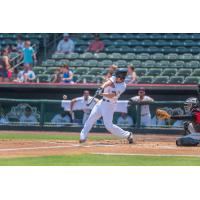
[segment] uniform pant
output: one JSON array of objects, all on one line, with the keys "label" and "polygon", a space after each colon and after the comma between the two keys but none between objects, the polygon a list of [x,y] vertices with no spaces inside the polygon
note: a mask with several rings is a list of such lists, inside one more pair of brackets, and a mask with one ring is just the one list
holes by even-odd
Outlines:
[{"label": "uniform pant", "polygon": [[106,129],[114,135],[119,137],[122,138],[128,138],[131,132],[125,131],[119,127],[113,124],[113,116],[115,109],[116,104],[112,103],[113,102],[108,102],[101,100],[95,105],[95,106],[92,110],[92,111],[83,128],[80,134],[80,139],[83,140],[87,139],[89,131],[90,131],[94,123],[101,117],[103,117],[103,121]]},{"label": "uniform pant", "polygon": [[150,114],[150,113],[143,116],[141,116],[141,126],[151,126],[151,115]]},{"label": "uniform pant", "polygon": [[197,133],[194,128],[192,124],[193,123],[189,123],[188,128],[187,126],[188,135],[178,138],[176,141],[177,146],[197,146],[200,142],[200,133]]}]

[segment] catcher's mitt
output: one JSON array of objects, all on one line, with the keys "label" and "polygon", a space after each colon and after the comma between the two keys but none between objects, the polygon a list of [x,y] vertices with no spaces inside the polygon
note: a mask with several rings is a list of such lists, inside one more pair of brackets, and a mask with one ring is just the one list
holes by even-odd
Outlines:
[{"label": "catcher's mitt", "polygon": [[157,118],[162,120],[166,119],[170,119],[171,117],[172,116],[165,111],[160,109],[158,109],[157,108],[156,113]]}]

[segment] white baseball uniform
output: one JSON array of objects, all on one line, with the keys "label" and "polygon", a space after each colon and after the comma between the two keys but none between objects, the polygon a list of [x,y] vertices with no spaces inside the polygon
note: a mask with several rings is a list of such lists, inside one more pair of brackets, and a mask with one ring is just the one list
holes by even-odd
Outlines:
[{"label": "white baseball uniform", "polygon": [[[151,126],[151,115],[148,103],[147,105],[141,105],[141,126]],[[141,100],[139,96],[136,96],[131,98],[133,102],[152,102],[154,101],[151,97],[147,96],[143,96],[145,97]]]},{"label": "white baseball uniform", "polygon": [[92,110],[92,111],[83,128],[80,134],[80,139],[83,140],[87,139],[88,134],[92,127],[95,122],[101,117],[103,117],[103,121],[106,129],[114,135],[115,135],[121,138],[128,138],[131,132],[125,131],[119,127],[113,124],[113,114],[114,114],[117,101],[121,94],[125,91],[126,87],[126,85],[124,82],[120,83],[116,83],[116,77],[114,77],[114,76],[109,79],[113,82],[112,86],[109,86],[104,89],[104,93],[110,93],[108,94],[115,93],[116,93],[116,96],[113,98],[109,98],[105,97],[96,104]]},{"label": "white baseball uniform", "polygon": [[86,101],[83,95],[82,97],[80,97],[76,98],[76,102],[81,104],[82,106],[83,111],[84,113],[82,121],[82,124],[86,124],[85,123],[89,116],[91,112],[91,106],[87,106],[87,105],[90,101],[92,98],[90,95]]}]

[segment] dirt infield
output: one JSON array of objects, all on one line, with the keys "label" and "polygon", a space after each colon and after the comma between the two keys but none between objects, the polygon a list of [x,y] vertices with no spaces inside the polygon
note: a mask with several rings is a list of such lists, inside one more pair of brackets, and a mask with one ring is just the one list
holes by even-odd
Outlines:
[{"label": "dirt infield", "polygon": [[[117,139],[105,140],[89,141],[85,144],[81,145],[75,140],[18,140],[12,139],[0,140],[0,157],[35,157],[39,156],[62,155],[89,154],[100,154],[123,155],[158,155],[173,156],[177,155],[190,156],[200,156],[200,147],[177,147],[175,144],[175,140],[177,136],[161,135],[154,135],[136,135],[135,138],[136,142],[133,145],[127,144],[126,140],[115,140]],[[36,134],[45,134],[47,133],[41,133],[34,133]],[[48,133],[49,134],[57,134],[59,133]],[[11,134],[10,132],[5,134]],[[65,134],[69,135],[69,133],[65,133]],[[99,133],[95,135],[100,135]]]}]

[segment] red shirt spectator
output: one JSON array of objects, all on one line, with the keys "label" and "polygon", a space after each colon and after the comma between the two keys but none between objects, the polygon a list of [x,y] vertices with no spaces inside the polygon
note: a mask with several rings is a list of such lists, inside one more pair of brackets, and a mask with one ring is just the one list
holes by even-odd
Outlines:
[{"label": "red shirt spectator", "polygon": [[104,44],[101,40],[100,42],[99,36],[96,36],[94,41],[91,42],[87,50],[87,51],[95,53],[97,53],[103,50],[104,48]]}]

